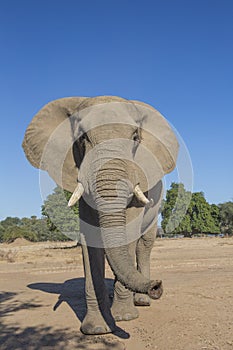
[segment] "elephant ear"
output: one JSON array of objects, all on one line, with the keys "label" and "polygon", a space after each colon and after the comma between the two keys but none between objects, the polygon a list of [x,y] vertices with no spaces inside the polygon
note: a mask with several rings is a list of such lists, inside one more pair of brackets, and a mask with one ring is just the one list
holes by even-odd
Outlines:
[{"label": "elephant ear", "polygon": [[26,130],[22,146],[29,162],[35,167],[47,171],[54,181],[60,186],[72,193],[77,184],[78,171],[72,154],[73,140],[69,116],[73,114],[77,109],[81,102],[86,99],[83,97],[70,97],[56,100],[53,101],[44,106],[34,117]]},{"label": "elephant ear", "polygon": [[150,182],[144,187],[151,188],[166,174],[170,173],[175,168],[178,154],[179,146],[176,136],[170,125],[162,115],[153,107],[145,103],[138,101],[132,101],[138,110],[138,118],[137,123],[139,124],[141,132],[141,146],[137,152],[136,157],[137,164],[150,164],[147,174],[147,182]]}]

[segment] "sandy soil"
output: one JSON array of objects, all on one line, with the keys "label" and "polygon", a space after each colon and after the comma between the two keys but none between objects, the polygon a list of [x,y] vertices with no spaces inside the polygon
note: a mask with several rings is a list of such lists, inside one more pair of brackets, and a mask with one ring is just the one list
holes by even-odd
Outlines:
[{"label": "sandy soil", "polygon": [[[41,243],[33,244],[20,240],[10,245],[0,244],[0,349],[5,350],[70,349],[90,349],[103,350],[110,349],[117,350],[121,349],[134,350],[150,349],[165,350],[227,350],[233,349],[233,239],[227,238],[206,238],[194,239],[156,240],[152,255],[152,277],[162,279],[164,284],[164,293],[161,299],[153,302],[151,307],[139,308],[140,315],[138,319],[128,322],[118,322],[119,330],[116,335],[94,336],[85,336],[79,331],[80,323],[85,313],[83,269],[80,247],[72,247],[72,244],[61,244]],[[107,266],[108,287],[112,286],[112,276],[111,272]]]}]

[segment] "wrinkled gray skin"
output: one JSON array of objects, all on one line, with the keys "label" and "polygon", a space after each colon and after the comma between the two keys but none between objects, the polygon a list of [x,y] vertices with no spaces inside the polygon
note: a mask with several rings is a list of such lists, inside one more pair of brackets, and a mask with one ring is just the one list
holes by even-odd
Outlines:
[{"label": "wrinkled gray skin", "polygon": [[[150,298],[157,299],[162,295],[162,286],[161,281],[150,281],[150,254],[154,243],[157,217],[162,195],[161,173],[156,177],[155,184],[147,189],[147,195],[154,200],[154,205],[148,209],[131,194],[133,189],[140,179],[138,167],[132,167],[141,141],[140,124],[131,114],[129,108],[122,109],[125,115],[121,116],[121,123],[125,121],[123,126],[114,121],[110,112],[104,115],[103,125],[92,124],[97,117],[91,112],[81,114],[78,108],[69,116],[74,145],[72,150],[76,165],[79,170],[78,179],[83,185],[85,192],[79,203],[80,221],[80,230],[83,234],[82,241],[82,247],[85,277],[85,285],[87,308],[87,313],[81,325],[82,332],[86,334],[103,334],[115,331],[115,321],[130,320],[138,317],[138,311],[135,305],[150,305]],[[113,306],[110,309],[110,299],[104,281],[105,254],[115,277]],[[33,165],[32,156],[32,148],[26,134],[24,144],[25,153]],[[94,230],[90,236],[87,231],[91,226]],[[96,238],[93,245],[93,233]],[[50,170],[46,169],[50,174]]]},{"label": "wrinkled gray skin", "polygon": [[[127,205],[128,198],[130,193],[127,183],[120,182],[122,178],[128,180],[128,163],[122,160],[125,156],[125,149],[121,149],[121,143],[112,144],[112,148],[108,143],[108,148],[103,150],[104,155],[110,161],[99,167],[99,157],[94,148],[103,142],[103,138],[107,138],[109,125],[105,125],[95,130],[87,131],[81,141],[85,146],[78,145],[78,149],[85,148],[85,153],[92,149],[91,159],[87,165],[88,171],[84,171],[84,176],[78,176],[86,190],[95,201],[97,210],[93,209],[86,203],[85,198],[80,200],[79,211],[81,220],[80,231],[85,233],[88,229],[86,223],[104,228],[104,242],[113,242],[113,247],[104,249],[83,246],[83,252],[86,277],[86,296],[88,311],[81,327],[82,331],[87,334],[99,334],[114,331],[115,321],[130,320],[138,317],[138,311],[134,304],[141,305],[150,305],[150,298],[146,295],[138,292],[147,293],[150,286],[150,254],[155,238],[157,214],[162,192],[162,185],[160,181],[150,192],[150,197],[153,196],[155,203],[154,207],[146,210],[142,205],[136,203],[138,213],[144,210],[144,214],[137,224],[141,229],[142,237],[126,245],[125,240],[127,209],[132,208],[133,203]],[[113,305],[110,312],[110,304],[109,297],[104,284],[104,256],[105,252],[109,263],[116,277],[115,281]],[[131,127],[123,129],[116,125],[111,125],[115,130],[118,138],[129,138],[134,136],[135,128]],[[114,210],[106,213],[103,207],[106,203],[99,203],[96,197],[96,188],[101,198],[113,199]],[[111,157],[114,152],[119,155],[119,159],[111,161]],[[161,287],[155,296],[159,297],[162,290]],[[120,246],[115,239],[120,235]],[[135,270],[135,255],[137,260],[137,270]],[[131,156],[133,161],[133,149],[130,149]],[[133,298],[133,291],[137,292]],[[111,187],[108,185],[111,178]],[[107,202],[107,207],[112,206]],[[117,197],[117,192],[121,194]],[[134,147],[134,141],[131,146]],[[81,159],[82,164],[85,161]]]}]

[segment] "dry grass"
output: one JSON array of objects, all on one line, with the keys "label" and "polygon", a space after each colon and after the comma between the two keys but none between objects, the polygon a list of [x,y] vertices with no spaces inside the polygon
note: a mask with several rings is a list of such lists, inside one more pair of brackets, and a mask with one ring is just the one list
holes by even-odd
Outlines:
[{"label": "dry grass", "polygon": [[8,250],[9,251],[0,250],[0,261],[6,261],[10,263],[14,263],[15,261],[15,260],[17,253],[16,251]]}]

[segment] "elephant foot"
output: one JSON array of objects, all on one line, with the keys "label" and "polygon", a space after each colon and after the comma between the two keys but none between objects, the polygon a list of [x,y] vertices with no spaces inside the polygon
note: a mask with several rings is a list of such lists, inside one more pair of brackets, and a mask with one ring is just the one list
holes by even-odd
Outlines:
[{"label": "elephant foot", "polygon": [[106,317],[106,321],[98,312],[92,313],[88,312],[88,313],[85,317],[81,325],[80,329],[84,334],[89,335],[98,335],[110,333],[114,332],[116,328],[114,320],[113,320],[111,316],[109,321],[107,321],[107,319],[110,317]]},{"label": "elephant foot", "polygon": [[114,300],[113,305],[111,309],[112,314],[115,320],[115,321],[119,322],[120,321],[129,321],[138,318],[139,314],[139,313],[136,307],[134,306],[133,299],[131,296],[129,299],[118,300]]},{"label": "elephant foot", "polygon": [[151,300],[149,296],[145,294],[137,293],[135,293],[134,298],[134,304],[137,306],[150,306],[151,304]]}]

